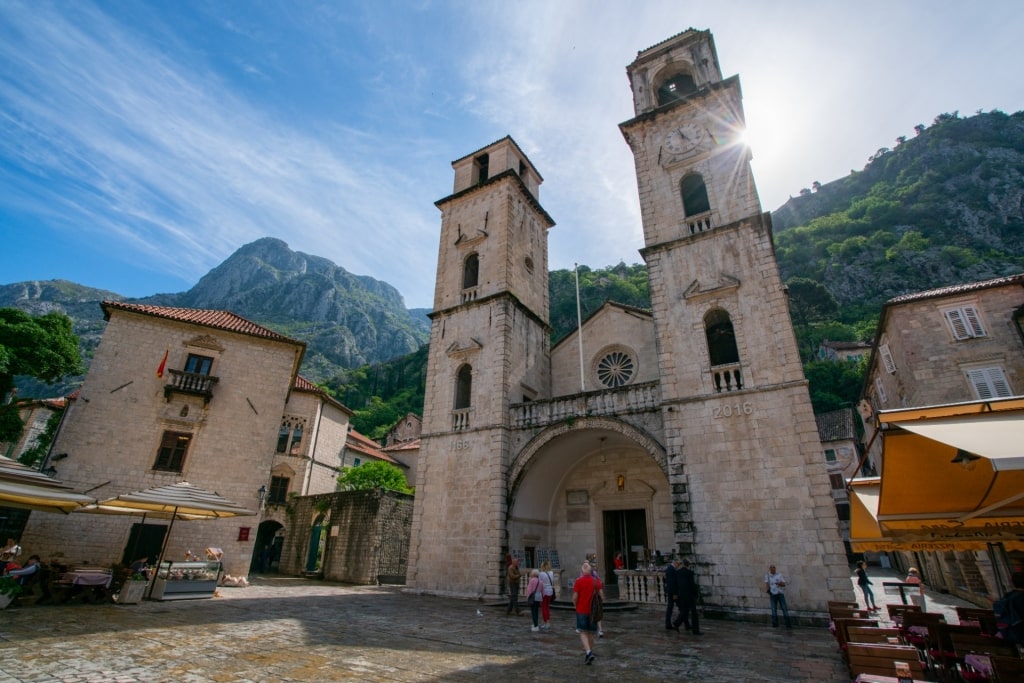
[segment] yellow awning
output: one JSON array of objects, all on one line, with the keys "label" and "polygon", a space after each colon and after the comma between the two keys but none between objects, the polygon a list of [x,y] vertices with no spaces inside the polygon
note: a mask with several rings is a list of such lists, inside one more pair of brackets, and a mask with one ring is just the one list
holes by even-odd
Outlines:
[{"label": "yellow awning", "polygon": [[883,431],[882,478],[851,481],[851,541],[854,550],[984,550],[989,543],[1003,543],[1007,548],[1024,550],[1024,398],[880,412],[877,420],[888,427]]},{"label": "yellow awning", "polygon": [[1024,470],[1024,411],[1010,411],[1005,413],[987,413],[976,415],[947,417],[909,421],[899,421],[891,424],[927,438],[987,458],[993,470]]},{"label": "yellow awning", "polygon": [[851,545],[854,552],[985,550],[989,543],[1003,543],[1007,549],[1024,550],[1024,540],[1019,529],[985,521],[971,526],[946,525],[933,519],[903,520],[898,528],[879,521],[878,508],[881,487],[878,479],[851,481]]}]

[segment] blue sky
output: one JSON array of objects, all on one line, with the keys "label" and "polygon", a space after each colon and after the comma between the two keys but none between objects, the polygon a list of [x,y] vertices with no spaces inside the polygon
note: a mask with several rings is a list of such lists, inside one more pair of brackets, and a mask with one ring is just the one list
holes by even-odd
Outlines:
[{"label": "blue sky", "polygon": [[825,183],[863,167],[869,156],[941,113],[1024,109],[1024,5],[1017,0],[980,3],[925,1],[800,2],[651,0],[433,1],[88,1],[0,0],[0,283],[61,278],[128,296],[185,291],[242,245],[267,235],[285,240],[292,249],[328,258],[351,272],[394,284],[411,308],[432,306],[440,218],[433,202],[452,192],[452,161],[510,133],[545,177],[539,200],[558,224],[549,233],[551,269],[639,262],[642,237],[632,157],[616,126],[633,115],[625,67],[639,51],[691,26],[713,30],[724,75],[740,75],[756,179],[764,210],[772,210],[816,180]]}]

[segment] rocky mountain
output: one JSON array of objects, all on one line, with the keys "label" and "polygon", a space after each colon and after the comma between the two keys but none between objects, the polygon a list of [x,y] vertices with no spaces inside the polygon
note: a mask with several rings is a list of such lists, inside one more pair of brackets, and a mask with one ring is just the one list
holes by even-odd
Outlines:
[{"label": "rocky mountain", "polygon": [[805,277],[823,284],[838,301],[844,321],[853,321],[876,317],[882,304],[896,295],[1024,272],[1024,113],[993,112],[962,118],[956,113],[938,115],[931,126],[918,125],[914,139],[898,138],[896,148],[882,148],[872,155],[864,169],[792,198],[772,214],[778,258],[783,278]]},{"label": "rocky mountain", "polygon": [[[187,292],[128,299],[116,293],[84,287],[67,281],[23,282],[0,286],[0,307],[15,307],[36,314],[58,309],[73,319],[75,332],[82,338],[83,358],[87,364],[105,326],[99,302],[106,299],[180,307],[228,310],[288,336],[305,341],[308,346],[301,372],[317,383],[335,376],[340,370],[380,362],[416,351],[429,337],[429,321],[422,310],[409,311],[395,287],[372,278],[353,275],[326,259],[290,250],[284,241],[266,237],[242,247],[204,277]],[[41,387],[19,382],[21,396],[50,396],[71,388],[80,378],[70,378],[64,387]]]}]

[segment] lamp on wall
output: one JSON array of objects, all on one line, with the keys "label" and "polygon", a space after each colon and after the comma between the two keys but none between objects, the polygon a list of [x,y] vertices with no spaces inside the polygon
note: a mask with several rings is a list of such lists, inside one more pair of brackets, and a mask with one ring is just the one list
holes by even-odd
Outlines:
[{"label": "lamp on wall", "polygon": [[258,496],[259,504],[261,509],[263,508],[265,500],[267,496],[267,488],[265,485],[261,485],[257,492]]},{"label": "lamp on wall", "polygon": [[966,470],[973,470],[975,466],[975,461],[981,459],[981,457],[962,449],[958,449],[955,457],[951,460],[951,464],[959,464]]}]

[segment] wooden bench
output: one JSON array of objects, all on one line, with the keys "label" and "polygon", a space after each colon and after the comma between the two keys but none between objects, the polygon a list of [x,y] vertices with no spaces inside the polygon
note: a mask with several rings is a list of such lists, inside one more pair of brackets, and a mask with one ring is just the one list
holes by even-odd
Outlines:
[{"label": "wooden bench", "polygon": [[848,642],[879,644],[891,644],[890,639],[895,638],[898,642],[894,644],[905,644],[902,639],[902,635],[899,629],[894,627],[875,627],[855,625],[847,625],[847,636]]},{"label": "wooden bench", "polygon": [[869,610],[860,608],[829,607],[829,613],[830,617],[833,621],[839,618],[870,618],[874,615]]},{"label": "wooden bench", "polygon": [[853,626],[872,627],[879,627],[878,620],[868,619],[840,618],[834,621],[835,629],[835,635],[841,652],[845,652],[849,638],[849,634],[848,629]]},{"label": "wooden bench", "polygon": [[828,608],[837,607],[842,608],[857,609],[860,607],[856,601],[833,601],[831,600],[827,602]]},{"label": "wooden bench", "polygon": [[895,677],[895,662],[904,662],[908,664],[912,675],[914,679],[924,679],[924,667],[919,658],[917,649],[912,646],[880,644],[869,644],[849,642],[846,653],[848,664],[852,678],[865,674]]}]

